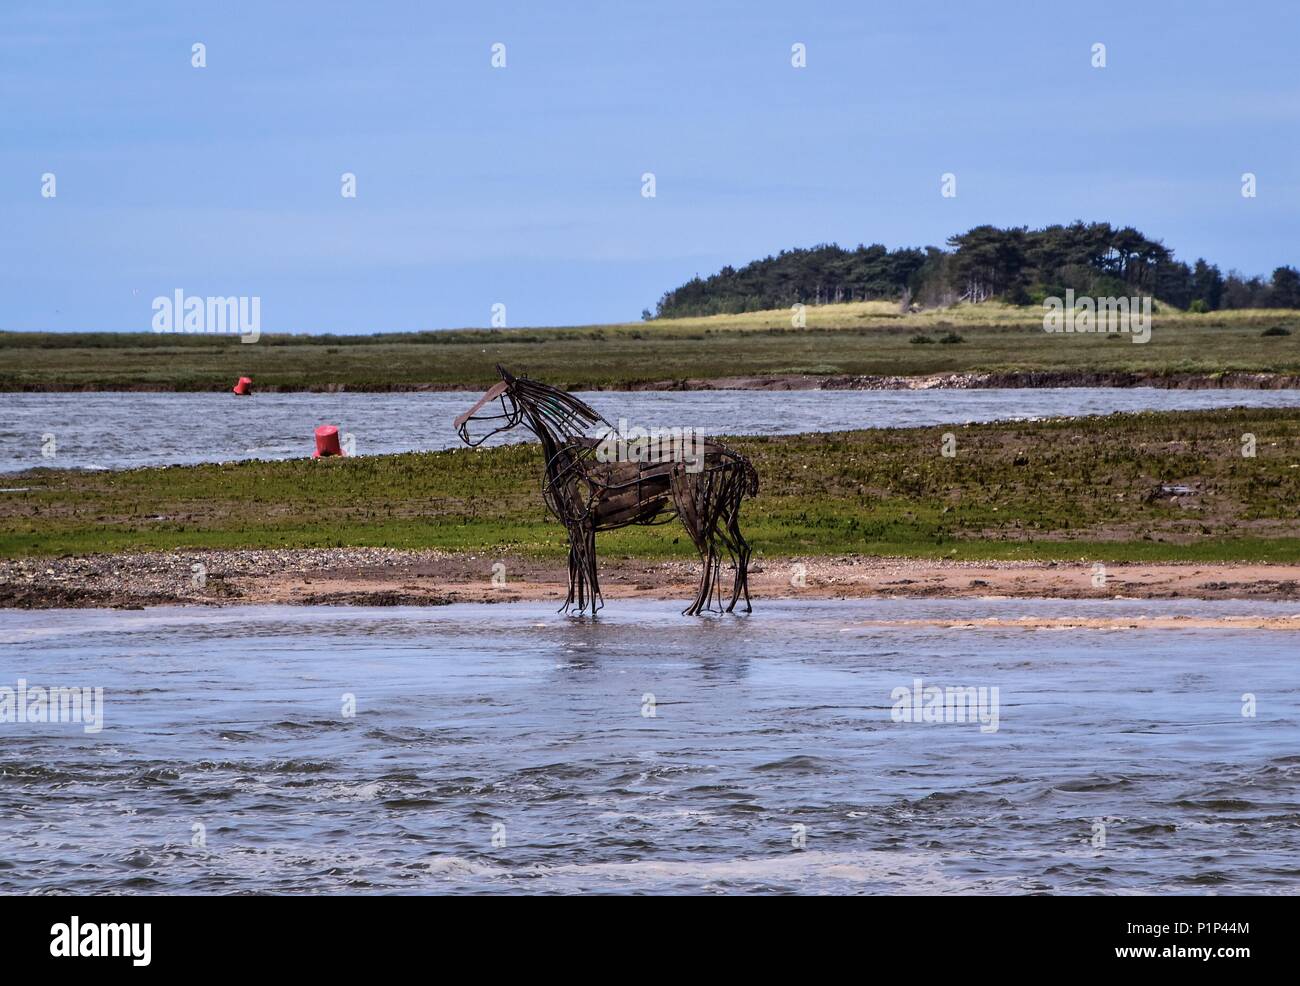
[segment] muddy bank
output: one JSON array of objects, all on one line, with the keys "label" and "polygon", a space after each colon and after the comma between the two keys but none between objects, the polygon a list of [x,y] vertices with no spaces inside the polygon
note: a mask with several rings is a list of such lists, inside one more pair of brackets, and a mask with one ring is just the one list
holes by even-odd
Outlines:
[{"label": "muddy bank", "polygon": [[[336,605],[443,605],[456,602],[554,601],[558,608],[566,593],[566,566],[560,561],[388,549],[334,549],[196,551],[98,555],[80,558],[8,560],[0,562],[0,606],[23,608],[77,608],[257,604]],[[752,568],[751,593],[759,606],[764,599],[903,597],[973,597],[1093,599],[1244,599],[1300,602],[1300,565],[1230,564],[1112,564],[1099,576],[1091,565],[1035,562],[953,562],[847,556],[761,560]],[[607,604],[622,598],[691,599],[698,574],[698,564],[609,559],[602,561],[601,580]],[[1300,620],[1285,626],[1300,630]]]},{"label": "muddy bank", "polygon": [[[1235,389],[1262,389],[1275,390],[1300,388],[1300,375],[1256,372],[1201,374],[1142,373],[1117,371],[1008,371],[1000,372],[962,372],[914,376],[777,374],[726,377],[620,381],[599,384],[555,382],[570,391],[700,391],[723,390],[769,391],[814,390],[877,390],[1086,388]],[[256,384],[256,391],[266,393],[440,393],[479,392],[491,384],[487,381],[474,383],[369,385],[327,383],[298,386]],[[35,383],[17,386],[12,392],[42,393],[139,392],[209,392],[179,389],[171,385],[150,382],[106,387]],[[225,382],[215,390],[228,390]]]},{"label": "muddy bank", "polygon": [[629,383],[617,389],[636,390],[856,390],[999,389],[1082,387],[1151,387],[1163,389],[1290,389],[1300,387],[1300,376],[1289,374],[1259,373],[1183,374],[1075,371],[1016,371],[1012,372],[962,372],[918,376],[850,375],[815,376],[793,374]]}]

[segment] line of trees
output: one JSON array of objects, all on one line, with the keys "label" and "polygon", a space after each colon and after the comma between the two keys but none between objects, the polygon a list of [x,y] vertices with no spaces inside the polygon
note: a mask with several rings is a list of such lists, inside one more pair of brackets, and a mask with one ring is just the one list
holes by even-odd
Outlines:
[{"label": "line of trees", "polygon": [[948,238],[946,250],[938,247],[889,249],[879,244],[848,250],[833,244],[787,250],[735,269],[729,265],[708,278],[696,277],[663,295],[657,305],[656,317],[681,317],[775,309],[799,303],[816,304],[898,298],[928,307],[996,299],[1015,304],[1034,304],[1072,288],[1078,294],[1098,297],[1149,296],[1178,308],[1200,311],[1246,308],[1300,308],[1300,272],[1291,266],[1278,267],[1269,278],[1224,272],[1202,258],[1191,265],[1177,260],[1170,249],[1130,227],[1078,222],[1041,228],[980,226]]}]

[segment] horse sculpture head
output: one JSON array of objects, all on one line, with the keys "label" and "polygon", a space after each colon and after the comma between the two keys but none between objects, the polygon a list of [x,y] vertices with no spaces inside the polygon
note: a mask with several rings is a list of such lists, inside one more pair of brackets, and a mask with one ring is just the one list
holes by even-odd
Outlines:
[{"label": "horse sculpture head", "polygon": [[[498,364],[496,368],[502,377],[501,381],[491,387],[471,409],[455,419],[453,425],[463,442],[470,447],[476,447],[494,435],[512,429],[518,425],[523,416],[513,391],[517,379],[504,368]],[[489,427],[481,437],[474,439],[470,433],[470,423],[475,421],[489,423]]]},{"label": "horse sculpture head", "polygon": [[[471,447],[475,447],[497,434],[510,430],[522,423],[546,443],[557,445],[567,438],[583,434],[594,425],[610,425],[600,414],[576,397],[552,386],[523,377],[517,378],[502,366],[496,365],[502,381],[491,387],[471,409],[454,420],[453,424],[462,440]],[[470,433],[470,422],[485,422],[488,430],[476,440]]]}]

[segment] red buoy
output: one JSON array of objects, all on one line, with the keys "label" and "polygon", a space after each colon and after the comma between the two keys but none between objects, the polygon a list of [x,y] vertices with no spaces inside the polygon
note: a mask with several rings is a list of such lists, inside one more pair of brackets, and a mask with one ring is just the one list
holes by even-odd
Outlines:
[{"label": "red buoy", "polygon": [[337,426],[323,424],[315,429],[316,450],[313,454],[313,459],[327,456],[341,456],[345,454],[341,449]]},{"label": "red buoy", "polygon": [[241,376],[233,389],[234,394],[242,396],[251,395],[253,382],[251,378],[246,376]]}]

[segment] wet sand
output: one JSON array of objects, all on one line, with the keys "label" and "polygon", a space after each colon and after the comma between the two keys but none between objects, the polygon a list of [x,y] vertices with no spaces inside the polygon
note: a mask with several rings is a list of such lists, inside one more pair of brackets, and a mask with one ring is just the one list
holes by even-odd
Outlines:
[{"label": "wet sand", "polygon": [[[376,548],[196,551],[139,554],[108,554],[80,558],[7,560],[0,562],[0,606],[23,608],[129,608],[154,605],[442,605],[461,602],[551,601],[558,607],[567,593],[567,570],[563,561]],[[1239,599],[1300,602],[1300,565],[1236,564],[1113,564],[1098,572],[1091,563],[969,562],[847,556],[758,560],[751,569],[750,587],[753,600],[936,597],[1102,599]],[[628,598],[690,601],[700,571],[697,564],[606,557],[601,564],[601,585],[607,605]],[[1248,619],[1251,629],[1300,629],[1300,620],[1286,616]],[[962,626],[1056,626],[1060,620],[958,622]],[[1238,620],[1171,618],[1178,627],[1238,626]],[[1124,619],[1115,626],[1168,628],[1161,619]],[[1069,620],[1068,626],[1108,626],[1109,620]]]}]

